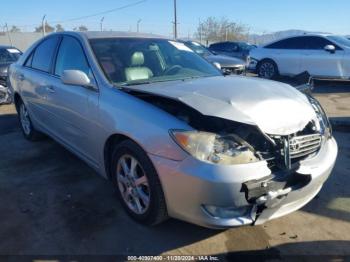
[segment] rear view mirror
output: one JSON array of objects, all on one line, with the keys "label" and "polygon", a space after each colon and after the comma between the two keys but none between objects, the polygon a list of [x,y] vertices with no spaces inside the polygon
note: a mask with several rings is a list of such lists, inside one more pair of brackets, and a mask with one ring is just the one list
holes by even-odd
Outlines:
[{"label": "rear view mirror", "polygon": [[61,77],[61,81],[65,84],[69,85],[84,86],[91,86],[91,82],[88,76],[83,72],[79,70],[64,70],[62,75]]},{"label": "rear view mirror", "polygon": [[327,45],[324,47],[325,51],[332,53],[334,53],[336,49],[334,45]]}]

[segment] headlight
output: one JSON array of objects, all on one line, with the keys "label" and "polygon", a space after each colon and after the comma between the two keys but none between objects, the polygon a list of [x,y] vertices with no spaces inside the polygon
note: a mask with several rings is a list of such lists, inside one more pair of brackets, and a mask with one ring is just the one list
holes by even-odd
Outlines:
[{"label": "headlight", "polygon": [[329,120],[324,110],[320,104],[316,99],[311,96],[308,96],[310,103],[314,109],[318,119],[319,124],[318,128],[321,132],[321,134],[322,134],[328,138],[332,137],[332,128]]},{"label": "headlight", "polygon": [[254,149],[248,144],[237,136],[231,135],[221,136],[213,133],[196,131],[187,131],[171,130],[170,133],[172,137],[179,146],[194,157],[202,161],[218,164],[230,165],[251,163],[260,161],[255,154]]}]

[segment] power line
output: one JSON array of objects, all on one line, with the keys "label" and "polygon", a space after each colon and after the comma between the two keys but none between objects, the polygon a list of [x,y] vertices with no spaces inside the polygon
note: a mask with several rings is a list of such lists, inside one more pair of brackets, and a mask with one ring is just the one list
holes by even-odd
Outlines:
[{"label": "power line", "polygon": [[117,11],[124,9],[141,4],[142,3],[148,1],[146,0],[140,0],[140,1],[129,4],[116,8],[104,11],[101,12],[83,16],[69,19],[65,20],[57,21],[52,21],[50,22],[55,24],[58,23],[63,23],[75,21],[89,18],[103,15]]},{"label": "power line", "polygon": [[[104,11],[101,12],[88,15],[77,17],[64,20],[50,21],[48,21],[52,24],[61,24],[74,21],[81,20],[93,17],[99,16],[110,13],[125,9],[130,7],[138,5],[147,1],[148,0],[142,0],[122,6]],[[16,27],[23,27],[21,28],[28,27],[38,26],[38,24],[28,24],[26,25],[19,25]]]}]

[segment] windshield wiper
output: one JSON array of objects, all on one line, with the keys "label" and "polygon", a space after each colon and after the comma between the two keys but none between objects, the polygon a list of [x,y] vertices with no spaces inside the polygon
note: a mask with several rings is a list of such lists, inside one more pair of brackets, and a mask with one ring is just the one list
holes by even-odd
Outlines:
[{"label": "windshield wiper", "polygon": [[133,86],[138,85],[149,84],[152,82],[150,81],[144,81],[140,82],[134,82],[128,83],[126,82],[119,84],[116,83],[116,85],[121,87],[128,86]]}]

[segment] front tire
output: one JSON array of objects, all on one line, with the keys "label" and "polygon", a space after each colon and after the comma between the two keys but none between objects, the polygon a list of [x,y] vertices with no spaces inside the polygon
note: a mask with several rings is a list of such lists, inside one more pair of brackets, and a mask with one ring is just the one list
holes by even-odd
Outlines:
[{"label": "front tire", "polygon": [[278,70],[278,68],[275,62],[269,59],[265,59],[261,61],[258,66],[257,71],[259,77],[267,79],[275,79],[279,75]]},{"label": "front tire", "polygon": [[164,194],[156,171],[151,161],[143,149],[131,140],[125,140],[116,146],[112,154],[111,170],[110,171],[112,182],[122,204],[124,208],[131,217],[137,221],[146,225],[155,225],[160,223],[168,218]]},{"label": "front tire", "polygon": [[24,136],[27,140],[34,141],[39,140],[42,136],[42,134],[34,128],[27,109],[25,105],[22,100],[19,100],[19,101],[16,106],[21,129]]}]

